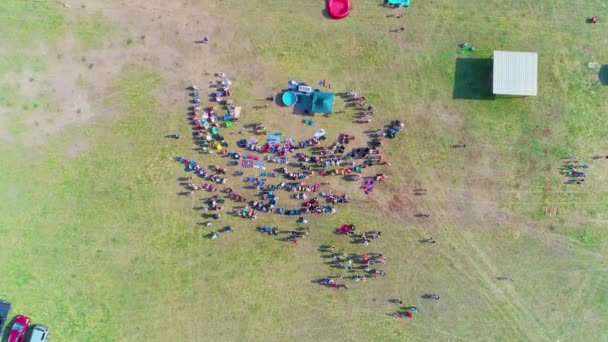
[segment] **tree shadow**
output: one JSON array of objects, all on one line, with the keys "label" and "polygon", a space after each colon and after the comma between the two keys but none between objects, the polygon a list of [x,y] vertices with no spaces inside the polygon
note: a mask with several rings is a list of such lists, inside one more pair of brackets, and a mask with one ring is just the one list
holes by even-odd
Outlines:
[{"label": "tree shadow", "polygon": [[[4,335],[3,333],[2,338],[0,341],[4,342],[8,342],[10,333],[10,331],[16,320],[17,316],[14,316],[11,320],[7,320],[7,321],[4,327],[1,327],[4,329]],[[3,331],[0,330],[0,333],[2,333]]]},{"label": "tree shadow", "polygon": [[494,100],[495,96],[492,92],[492,77],[493,59],[461,58],[456,59],[453,95],[453,99],[484,100]]},{"label": "tree shadow", "polygon": [[601,85],[608,85],[608,65],[602,65],[598,73],[598,78],[600,82]]}]

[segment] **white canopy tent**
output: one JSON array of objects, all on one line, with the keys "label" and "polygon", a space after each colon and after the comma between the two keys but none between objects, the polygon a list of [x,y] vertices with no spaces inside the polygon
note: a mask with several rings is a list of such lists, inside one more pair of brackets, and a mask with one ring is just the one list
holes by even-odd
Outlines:
[{"label": "white canopy tent", "polygon": [[529,52],[521,52],[495,51],[493,61],[493,92],[495,95],[516,96],[537,96],[538,53]]}]

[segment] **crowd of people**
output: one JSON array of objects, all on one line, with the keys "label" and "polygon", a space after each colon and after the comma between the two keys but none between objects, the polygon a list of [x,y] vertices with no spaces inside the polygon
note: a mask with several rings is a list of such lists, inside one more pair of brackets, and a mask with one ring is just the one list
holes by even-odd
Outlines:
[{"label": "crowd of people", "polygon": [[[328,205],[342,205],[351,203],[351,197],[346,193],[334,194],[330,182],[305,183],[305,181],[319,177],[345,176],[340,181],[359,181],[366,194],[374,191],[376,183],[386,180],[385,173],[376,173],[368,177],[362,174],[372,167],[391,165],[382,155],[383,139],[388,136],[392,137],[405,126],[399,121],[389,123],[387,131],[380,129],[362,146],[349,147],[356,139],[351,133],[341,133],[325,147],[327,138],[323,129],[313,137],[299,142],[292,138],[270,140],[266,143],[260,143],[255,138],[237,140],[236,148],[265,155],[249,155],[229,150],[230,144],[219,134],[222,118],[218,106],[211,106],[204,110],[199,107],[200,101],[197,85],[193,85],[191,89],[192,103],[190,118],[195,142],[202,146],[201,152],[216,153],[228,159],[227,167],[212,166],[206,169],[194,161],[181,157],[176,159],[184,165],[184,170],[192,173],[184,184],[190,197],[196,191],[221,192],[203,200],[204,205],[198,209],[214,212],[209,217],[218,220],[227,200],[246,205],[231,211],[236,216],[255,221],[259,214],[275,214],[297,216],[297,223],[308,224],[307,214],[334,214],[338,208]],[[331,267],[347,272],[338,276],[327,277],[318,281],[321,285],[336,289],[349,289],[348,282],[364,284],[368,279],[380,279],[388,276],[384,269],[388,258],[381,253],[350,254],[337,252],[332,245],[329,256]],[[361,233],[355,232],[355,224],[347,224],[337,228],[336,233],[350,237],[352,243],[365,248],[383,236],[379,230],[365,230]],[[310,227],[293,230],[282,230],[277,227],[257,227],[259,232],[276,237],[280,240],[296,244],[309,235]],[[214,85],[219,89],[210,97],[226,109],[232,107],[230,82],[224,73],[217,73],[218,80]],[[239,167],[239,160],[246,160],[250,163],[272,162],[285,165],[273,172],[263,172],[258,176],[246,176],[245,162]],[[369,118],[377,114],[376,109],[367,103],[365,97],[351,91],[347,93],[349,103],[358,108],[364,117]],[[255,199],[238,193],[226,184],[239,185],[239,180],[228,179],[242,177],[243,188],[256,189]],[[293,210],[278,206],[281,190],[290,193],[287,197],[300,202]],[[257,136],[262,132],[267,136],[265,127],[261,121],[248,125]],[[207,236],[214,240],[220,238],[221,234],[235,232],[229,227],[221,230],[213,230]],[[210,181],[199,185],[194,178]],[[204,226],[213,227],[212,221],[208,221]],[[273,178],[284,178],[271,184]],[[289,164],[290,157],[297,161]],[[229,115],[223,119],[232,120]]]}]

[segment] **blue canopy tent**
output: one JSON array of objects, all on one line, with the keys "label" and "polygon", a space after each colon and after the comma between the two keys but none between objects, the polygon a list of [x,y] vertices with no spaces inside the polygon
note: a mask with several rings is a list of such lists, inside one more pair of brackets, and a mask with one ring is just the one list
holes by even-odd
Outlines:
[{"label": "blue canopy tent", "polygon": [[335,98],[335,94],[318,91],[315,91],[309,94],[298,94],[299,101],[296,103],[295,107],[296,109],[305,113],[316,113],[331,114],[333,111],[333,107]]},{"label": "blue canopy tent", "polygon": [[289,101],[290,96],[285,96],[291,92],[296,95],[295,108],[297,110],[306,113],[313,113],[332,114],[335,98],[335,94],[320,91],[319,89],[315,89],[303,83],[291,80],[288,85],[288,90],[283,96],[288,98],[287,106],[291,106],[291,101]]},{"label": "blue canopy tent", "polygon": [[331,114],[333,111],[333,107],[335,99],[335,93],[329,93],[318,91],[314,91],[312,97],[312,105],[311,112],[316,113]]}]

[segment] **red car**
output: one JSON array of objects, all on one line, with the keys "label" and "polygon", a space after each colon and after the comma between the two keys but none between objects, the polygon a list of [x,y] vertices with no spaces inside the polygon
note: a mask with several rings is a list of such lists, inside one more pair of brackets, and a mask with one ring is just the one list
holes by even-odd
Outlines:
[{"label": "red car", "polygon": [[30,318],[24,315],[20,315],[16,317],[16,318],[11,329],[8,339],[8,342],[24,342],[25,340],[26,334],[30,324]]}]

